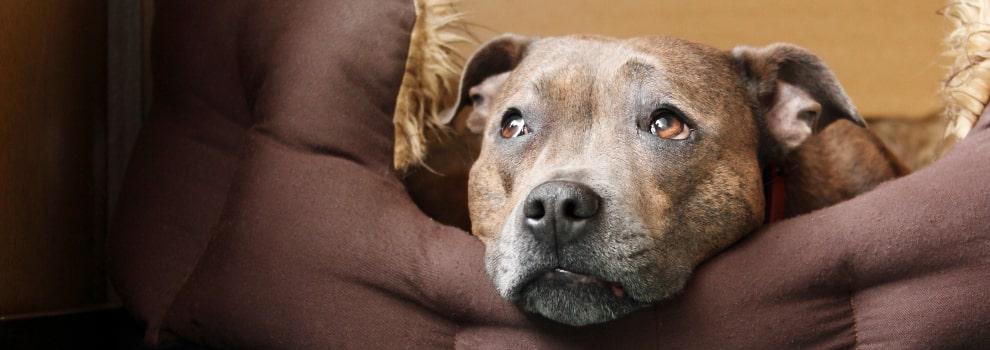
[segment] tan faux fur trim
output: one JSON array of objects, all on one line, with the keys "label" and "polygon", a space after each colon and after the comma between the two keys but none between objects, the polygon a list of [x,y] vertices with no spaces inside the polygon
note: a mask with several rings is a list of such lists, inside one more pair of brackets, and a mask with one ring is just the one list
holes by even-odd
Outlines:
[{"label": "tan faux fur trim", "polygon": [[462,16],[453,6],[457,0],[415,0],[416,12],[416,21],[411,34],[410,43],[403,79],[397,98],[393,121],[395,132],[394,167],[400,170],[405,170],[412,166],[422,164],[427,152],[427,132],[442,133],[447,129],[439,120],[444,109],[453,102],[457,94],[459,76],[464,58],[456,52],[454,45],[471,41],[470,36],[462,22]]},{"label": "tan faux fur trim", "polygon": [[990,99],[990,0],[952,0],[942,13],[952,24],[952,31],[946,40],[948,48],[947,54],[955,59],[942,88],[942,94],[945,105],[945,114],[949,121],[946,132],[947,136],[964,137],[976,122]]}]

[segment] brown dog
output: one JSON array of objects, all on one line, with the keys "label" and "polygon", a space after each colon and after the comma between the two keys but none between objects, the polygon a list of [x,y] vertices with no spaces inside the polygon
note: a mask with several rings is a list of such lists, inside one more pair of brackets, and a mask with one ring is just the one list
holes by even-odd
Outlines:
[{"label": "brown dog", "polygon": [[739,47],[727,52],[678,39],[659,37],[618,40],[604,37],[578,36],[536,39],[509,35],[488,42],[471,57],[462,76],[460,101],[450,118],[466,104],[476,106],[463,125],[482,134],[481,152],[470,171],[468,195],[472,232],[486,244],[486,267],[500,295],[528,310],[566,324],[579,325],[608,321],[680,292],[695,266],[765,222],[766,184],[773,181],[769,169],[778,169],[786,178],[786,213],[793,216],[843,200],[903,173],[904,169],[870,132],[830,71],[811,52],[783,43],[762,48]]}]

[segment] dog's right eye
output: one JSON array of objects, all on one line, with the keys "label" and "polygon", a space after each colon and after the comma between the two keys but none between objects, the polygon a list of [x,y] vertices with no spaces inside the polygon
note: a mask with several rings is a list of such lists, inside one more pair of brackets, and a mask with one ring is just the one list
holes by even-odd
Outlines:
[{"label": "dog's right eye", "polygon": [[515,109],[511,109],[506,112],[502,119],[500,133],[501,137],[508,139],[525,135],[530,131],[520,112]]}]

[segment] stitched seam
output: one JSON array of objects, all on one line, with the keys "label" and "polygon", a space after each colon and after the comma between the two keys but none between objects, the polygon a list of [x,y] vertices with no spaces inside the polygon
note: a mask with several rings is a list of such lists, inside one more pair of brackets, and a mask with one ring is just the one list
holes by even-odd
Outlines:
[{"label": "stitched seam", "polygon": [[[245,146],[249,141],[250,136],[248,127],[237,123],[244,131],[236,152],[237,157],[236,161],[237,167],[231,175],[231,179],[228,183],[220,210],[216,219],[209,229],[209,238],[202,250],[198,252],[190,268],[184,275],[171,297],[165,308],[160,321],[155,330],[157,336],[165,326],[166,322],[171,316],[175,302],[185,289],[192,275],[199,269],[202,259],[213,244],[217,236],[227,209],[230,204],[230,196],[233,189],[240,169],[243,164]],[[236,32],[234,36],[234,47],[238,57],[235,61],[235,70],[245,98],[250,101],[250,112],[252,119],[250,123],[257,123],[253,119],[255,112],[250,95],[247,94],[245,80],[243,76],[243,68],[244,64],[240,58],[245,56],[240,54],[244,44],[246,26],[244,16],[239,16],[236,26]],[[223,110],[210,104],[206,104],[211,110],[223,115]],[[225,120],[232,120],[225,118],[221,118]]]},{"label": "stitched seam", "polygon": [[[192,275],[197,271],[200,266],[202,258],[212,245],[217,235],[223,214],[224,210],[221,210],[220,218],[218,218],[217,223],[210,230],[210,237],[205,246],[197,255],[191,267],[177,286],[168,303],[160,323],[157,327],[156,332],[166,328],[164,325],[172,313],[174,304],[185,289]],[[227,199],[225,199],[224,209],[227,207]]]},{"label": "stitched seam", "polygon": [[172,317],[173,311],[173,307],[179,296],[184,290],[190,278],[198,269],[201,260],[205,253],[213,243],[217,231],[214,226],[210,231],[210,237],[206,245],[197,255],[191,267],[183,276],[181,281],[177,284],[175,290],[171,291],[168,303],[167,303],[161,318],[157,324],[153,324],[149,322],[147,329],[145,331],[145,341],[159,346],[162,331],[175,334],[177,333],[172,331],[166,325],[168,320]]},{"label": "stitched seam", "polygon": [[186,272],[177,287],[171,295],[170,299],[165,308],[160,321],[155,327],[155,332],[160,333],[163,329],[168,330],[165,326],[166,322],[171,316],[173,312],[173,307],[179,296],[185,289],[191,277],[199,268],[205,254],[213,244],[223,224],[223,219],[230,204],[230,197],[241,169],[245,157],[244,150],[251,136],[249,130],[245,129],[243,137],[238,147],[237,154],[237,167],[231,175],[231,179],[227,186],[222,205],[214,222],[209,229],[209,238],[203,248],[197,254],[190,269]]},{"label": "stitched seam", "polygon": [[342,158],[355,163],[366,168],[370,167],[362,159],[352,152],[348,152],[343,150],[319,145],[307,144],[299,142],[294,142],[274,132],[270,129],[256,124],[250,131],[257,135],[267,138],[280,145],[292,150],[303,153],[308,154],[322,155]]},{"label": "stitched seam", "polygon": [[457,346],[459,342],[459,338],[461,334],[462,329],[459,325],[455,325],[454,333],[452,337],[451,336],[452,342],[450,348],[451,349],[455,349],[459,348]]},{"label": "stitched seam", "polygon": [[[239,171],[235,170],[232,175],[232,179],[227,185],[226,194],[223,200],[223,204],[214,222],[209,229],[209,238],[204,246],[196,255],[191,266],[183,275],[179,283],[175,285],[175,289],[168,290],[168,301],[165,305],[160,318],[157,322],[148,322],[145,332],[145,341],[157,344],[160,339],[162,331],[170,331],[165,325],[173,312],[173,307],[179,295],[181,295],[193,274],[198,270],[203,257],[212,244],[217,234],[219,227],[222,223],[222,219],[229,202],[230,193],[234,186],[234,178]],[[237,162],[239,168],[243,157],[242,150],[247,141],[248,136],[245,129],[244,139],[237,145],[238,149]]]},{"label": "stitched seam", "polygon": [[860,341],[859,340],[859,336],[856,307],[854,299],[856,294],[852,291],[850,291],[848,301],[849,299],[849,304],[851,316],[852,323],[853,341],[853,349],[859,348]]}]

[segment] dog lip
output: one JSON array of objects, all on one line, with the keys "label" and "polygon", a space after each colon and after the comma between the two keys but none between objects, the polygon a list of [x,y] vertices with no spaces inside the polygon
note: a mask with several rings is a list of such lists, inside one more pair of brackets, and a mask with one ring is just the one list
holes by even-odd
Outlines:
[{"label": "dog lip", "polygon": [[605,287],[606,283],[603,279],[593,276],[568,270],[557,267],[550,271],[546,272],[543,276],[545,278],[559,280],[565,280],[569,282],[583,284],[593,284]]},{"label": "dog lip", "polygon": [[557,267],[541,275],[543,279],[558,281],[564,284],[577,285],[587,285],[589,284],[610,289],[614,296],[621,299],[626,295],[625,291],[621,283],[608,281],[598,277]]}]

